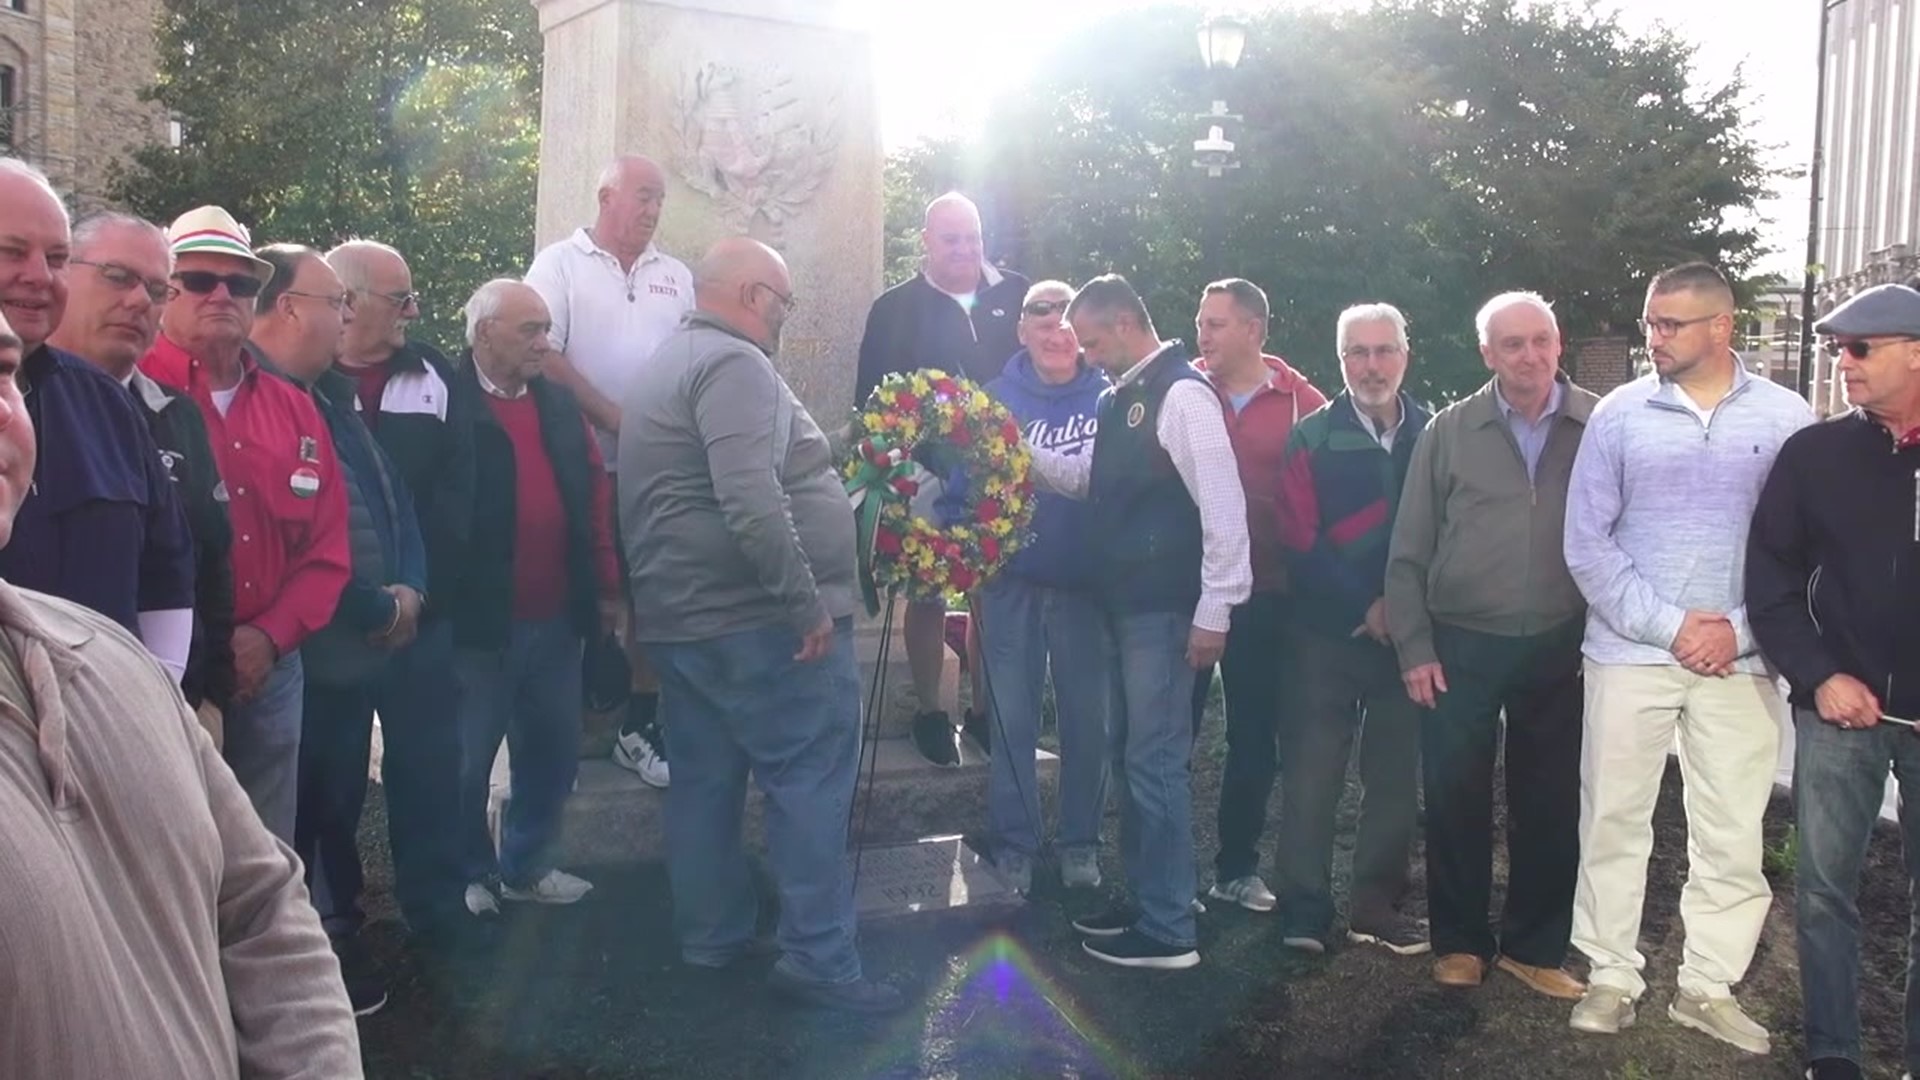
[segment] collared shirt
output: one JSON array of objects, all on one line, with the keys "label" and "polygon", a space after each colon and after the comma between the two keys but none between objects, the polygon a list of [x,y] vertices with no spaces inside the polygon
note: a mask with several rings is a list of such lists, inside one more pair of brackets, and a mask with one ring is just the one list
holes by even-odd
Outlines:
[{"label": "collared shirt", "polygon": [[490,380],[476,360],[474,366],[474,371],[480,385],[485,392],[492,397],[504,400],[516,400],[526,395],[528,391],[524,384],[517,392],[509,393]]},{"label": "collared shirt", "polygon": [[1391,426],[1383,427],[1355,403],[1353,411],[1362,429],[1387,452],[1392,452],[1397,434],[1405,420],[1405,409],[1400,410],[1400,415]]},{"label": "collared shirt", "polygon": [[[1192,622],[1197,628],[1227,632],[1232,607],[1248,599],[1253,584],[1245,498],[1238,469],[1223,466],[1235,459],[1217,394],[1206,380],[1184,379],[1174,383],[1161,403],[1155,435],[1167,452],[1200,514],[1203,540],[1200,597]],[[1067,455],[1034,448],[1035,478],[1047,489],[1078,498],[1087,497],[1094,454]],[[1130,385],[1171,343],[1165,343],[1115,380],[1116,388]]]},{"label": "collared shirt", "polygon": [[215,495],[225,494],[233,531],[234,624],[252,624],[268,635],[282,656],[329,622],[350,575],[345,484],[326,423],[307,393],[292,383],[262,371],[250,355],[242,355],[243,373],[226,414],[217,409],[203,365],[162,333],[139,365],[155,381],[190,396],[200,407],[222,481]]},{"label": "collared shirt", "polygon": [[[617,407],[622,405],[633,375],[694,307],[692,274],[685,264],[650,245],[630,268],[623,269],[618,258],[595,243],[588,228],[582,228],[566,239],[550,245],[536,256],[524,279],[545,299],[552,321],[551,338],[555,347],[565,353],[576,371]],[[595,431],[607,470],[612,471],[616,439],[606,432]]]},{"label": "collared shirt", "polygon": [[1524,461],[1530,482],[1536,477],[1538,464],[1546,446],[1555,419],[1561,407],[1563,396],[1563,384],[1557,379],[1552,383],[1546,407],[1538,419],[1531,421],[1504,398],[1496,379],[1493,391],[1496,404],[1507,422]]}]

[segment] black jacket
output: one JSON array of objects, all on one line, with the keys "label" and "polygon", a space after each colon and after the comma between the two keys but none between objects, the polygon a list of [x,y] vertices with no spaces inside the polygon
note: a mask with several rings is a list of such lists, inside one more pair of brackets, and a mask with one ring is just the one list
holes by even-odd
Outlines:
[{"label": "black jacket", "polygon": [[183,506],[195,548],[194,633],[181,686],[185,699],[196,707],[208,700],[224,712],[231,704],[235,681],[232,647],[234,585],[231,562],[232,533],[225,495],[202,414],[193,400],[171,391],[136,369],[129,385]]},{"label": "black jacket", "polygon": [[997,377],[1019,347],[1016,330],[1022,304],[1030,284],[1020,273],[997,270],[981,275],[971,316],[951,297],[930,284],[923,273],[885,291],[871,306],[859,351],[854,406],[861,407],[885,374],[930,368],[969,378],[982,386]]},{"label": "black jacket", "polygon": [[1856,410],[1794,433],[1782,446],[1760,495],[1749,535],[1746,565],[1746,605],[1750,624],[1763,654],[1791,683],[1793,704],[1813,709],[1815,690],[1833,674],[1844,672],[1861,680],[1878,696],[1885,712],[1908,719],[1920,718],[1920,445],[1899,448],[1882,424]]},{"label": "black jacket", "polygon": [[[470,395],[475,407],[472,431],[476,474],[487,481],[474,490],[471,539],[451,563],[436,564],[430,549],[428,566],[435,580],[449,582],[443,609],[452,620],[456,647],[494,651],[505,647],[512,626],[517,463],[512,442],[487,405],[470,355],[465,355],[455,375],[457,394]],[[566,519],[568,578],[567,611],[583,638],[599,632],[598,587],[594,568],[592,534],[593,465],[589,457],[588,431],[576,399],[565,389],[540,377],[527,384],[540,415],[543,443],[551,463]]]}]

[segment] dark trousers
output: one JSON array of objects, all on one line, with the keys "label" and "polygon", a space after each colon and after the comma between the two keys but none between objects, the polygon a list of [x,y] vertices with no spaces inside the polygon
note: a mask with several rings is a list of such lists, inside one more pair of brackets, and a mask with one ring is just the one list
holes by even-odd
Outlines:
[{"label": "dark trousers", "polygon": [[438,620],[423,627],[414,643],[394,655],[378,675],[357,684],[334,685],[306,682],[299,762],[299,792],[294,847],[305,863],[306,883],[329,936],[350,936],[365,920],[358,903],[364,880],[356,839],[368,782],[372,720],[379,712],[383,738],[383,775],[396,897],[404,917],[417,929],[463,912],[463,880],[454,839],[459,818],[458,773],[460,759],[450,626]]},{"label": "dark trousers", "polygon": [[[1583,715],[1580,648],[1584,621],[1576,617],[1543,634],[1505,638],[1436,623],[1435,648],[1449,688],[1421,724],[1426,808],[1425,830],[1428,902],[1432,944],[1436,955],[1466,953],[1490,959],[1501,953],[1527,965],[1557,967],[1565,961],[1571,930],[1571,911],[1579,858],[1578,834]],[[1488,919],[1492,879],[1493,774],[1504,736],[1507,813],[1508,891],[1497,937]]]},{"label": "dark trousers", "polygon": [[1361,812],[1354,849],[1349,924],[1367,929],[1389,926],[1408,887],[1408,860],[1418,812],[1419,754],[1418,708],[1406,696],[1393,650],[1368,638],[1339,638],[1301,629],[1288,635],[1291,687],[1282,732],[1282,815],[1276,859],[1280,872],[1276,892],[1284,931],[1324,938],[1335,919],[1331,883],[1336,817],[1357,733],[1360,743]]},{"label": "dark trousers", "polygon": [[[1258,593],[1234,608],[1226,648],[1220,664],[1225,702],[1227,754],[1223,771],[1217,821],[1220,847],[1215,859],[1216,878],[1223,883],[1258,872],[1259,848],[1279,759],[1277,742],[1284,668],[1284,598],[1278,593]],[[1195,687],[1196,735],[1211,683],[1211,672],[1203,672]]]}]

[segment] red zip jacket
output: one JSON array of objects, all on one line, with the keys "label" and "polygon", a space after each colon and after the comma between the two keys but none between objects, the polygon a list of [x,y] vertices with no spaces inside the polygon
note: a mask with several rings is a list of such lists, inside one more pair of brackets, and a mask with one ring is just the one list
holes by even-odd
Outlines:
[{"label": "red zip jacket", "polygon": [[1301,373],[1276,356],[1261,357],[1272,373],[1270,380],[1255,391],[1254,395],[1238,413],[1207,371],[1204,358],[1193,363],[1219,396],[1229,437],[1235,452],[1247,507],[1255,592],[1285,592],[1288,582],[1279,531],[1281,508],[1278,498],[1282,480],[1284,452],[1295,423],[1325,405],[1328,399]]},{"label": "red zip jacket", "polygon": [[221,479],[216,495],[225,499],[231,523],[235,626],[251,624],[265,633],[283,656],[331,620],[341,592],[350,579],[347,501],[344,479],[324,420],[304,390],[259,368],[250,356],[243,356],[244,373],[225,417],[215,406],[200,363],[162,333],[140,364],[141,370],[160,383],[193,398],[203,415]]}]

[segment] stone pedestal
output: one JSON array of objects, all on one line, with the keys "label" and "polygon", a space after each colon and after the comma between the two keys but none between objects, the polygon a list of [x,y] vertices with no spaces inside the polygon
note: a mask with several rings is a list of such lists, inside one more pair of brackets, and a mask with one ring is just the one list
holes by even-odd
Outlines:
[{"label": "stone pedestal", "polygon": [[838,16],[831,0],[535,0],[544,39],[543,123],[537,223],[539,245],[562,238],[593,218],[598,173],[621,154],[648,154],[667,172],[668,194],[657,243],[692,266],[715,239],[732,234],[750,234],[778,249],[788,261],[799,305],[787,324],[776,366],[825,430],[840,427],[851,404],[858,346],[868,305],[880,291],[883,230],[881,151],[869,37]]}]

